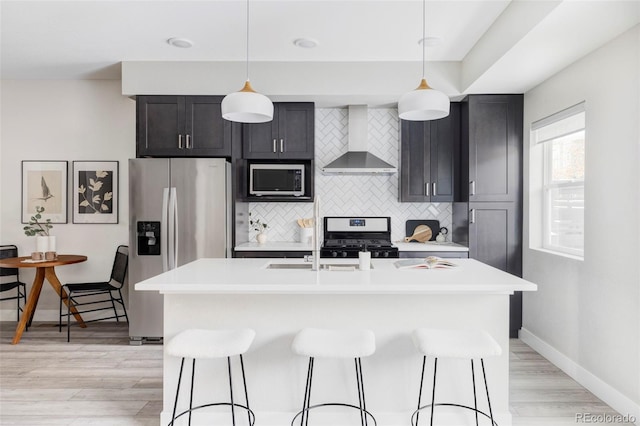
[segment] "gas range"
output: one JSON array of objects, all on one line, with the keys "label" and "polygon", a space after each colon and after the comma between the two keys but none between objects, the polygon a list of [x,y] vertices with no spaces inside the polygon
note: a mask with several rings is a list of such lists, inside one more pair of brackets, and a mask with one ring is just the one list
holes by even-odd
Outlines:
[{"label": "gas range", "polygon": [[391,244],[390,217],[324,217],[324,241],[319,254],[323,258],[357,258],[360,251],[366,250],[371,252],[373,258],[398,258],[398,248]]}]

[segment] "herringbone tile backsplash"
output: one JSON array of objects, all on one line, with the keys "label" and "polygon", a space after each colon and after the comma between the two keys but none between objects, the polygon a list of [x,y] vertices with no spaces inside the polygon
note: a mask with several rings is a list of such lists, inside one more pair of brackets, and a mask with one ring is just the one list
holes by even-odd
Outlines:
[{"label": "herringbone tile backsplash", "polygon": [[[438,219],[441,225],[451,229],[452,219],[451,203],[399,203],[398,198],[398,174],[386,175],[326,175],[322,173],[321,168],[347,151],[348,139],[348,110],[344,108],[315,109],[315,193],[320,197],[321,216],[391,216],[392,242],[405,237],[405,221],[411,219]],[[251,203],[249,209],[254,218],[259,218],[269,224],[268,237],[270,241],[298,241],[297,219],[311,217],[313,210],[312,203]],[[368,109],[369,151],[392,165],[398,165],[399,153],[399,121],[396,109]],[[255,232],[250,231],[249,240],[255,240]]]}]

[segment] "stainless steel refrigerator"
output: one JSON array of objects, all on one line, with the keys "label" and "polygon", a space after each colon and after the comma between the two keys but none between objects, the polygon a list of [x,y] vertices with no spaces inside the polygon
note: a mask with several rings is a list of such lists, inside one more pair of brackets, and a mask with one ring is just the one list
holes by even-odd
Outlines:
[{"label": "stainless steel refrigerator", "polygon": [[163,334],[163,296],[156,292],[136,291],[134,284],[203,257],[231,257],[231,230],[230,221],[231,213],[230,164],[223,159],[147,158],[129,160],[129,218],[130,222],[129,257],[129,335],[132,344],[140,344],[148,340],[160,340]]}]

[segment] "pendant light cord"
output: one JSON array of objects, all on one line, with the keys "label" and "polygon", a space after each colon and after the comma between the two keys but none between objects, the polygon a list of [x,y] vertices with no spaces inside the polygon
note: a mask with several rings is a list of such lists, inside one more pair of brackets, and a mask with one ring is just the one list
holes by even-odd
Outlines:
[{"label": "pendant light cord", "polygon": [[246,81],[249,81],[249,0],[247,0],[246,3]]},{"label": "pendant light cord", "polygon": [[426,0],[423,0],[422,15],[422,79],[426,78],[425,77],[425,61],[426,39],[425,30],[426,24],[425,22],[426,20],[425,14],[426,10]]}]

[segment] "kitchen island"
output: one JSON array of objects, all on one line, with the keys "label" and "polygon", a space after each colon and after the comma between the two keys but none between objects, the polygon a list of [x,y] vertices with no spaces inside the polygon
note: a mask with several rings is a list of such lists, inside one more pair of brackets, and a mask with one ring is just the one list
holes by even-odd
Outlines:
[{"label": "kitchen island", "polygon": [[[503,349],[503,355],[486,361],[494,415],[500,426],[511,425],[511,416],[508,409],[508,371],[509,295],[515,291],[536,291],[536,285],[471,259],[455,259],[457,267],[450,269],[397,269],[392,259],[374,259],[370,271],[332,270],[310,271],[301,259],[202,259],[136,284],[136,291],[158,291],[164,295],[164,339],[168,340],[180,331],[189,328],[254,328],[258,334],[245,358],[250,404],[256,415],[256,426],[287,425],[302,405],[308,360],[293,354],[290,347],[295,334],[304,327],[345,328],[369,328],[375,332],[377,347],[376,354],[362,360],[368,409],[375,415],[379,426],[407,425],[417,402],[422,358],[411,342],[411,331],[418,327],[459,328],[481,328],[491,333]],[[311,403],[340,400],[353,403],[358,401],[352,361],[318,359]],[[473,399],[468,361],[442,360],[439,366],[437,402],[448,400],[470,405]],[[228,400],[226,362],[200,362],[196,378],[194,406],[213,400]],[[164,399],[161,424],[169,423],[180,360],[164,356]],[[359,412],[333,412],[328,408],[313,411],[311,422],[315,425],[359,424]],[[441,407],[435,411],[439,424],[473,424],[468,413]],[[193,420],[215,422],[218,416],[230,417],[228,411],[221,412],[200,410]],[[324,264],[354,264],[353,260],[322,259]],[[430,388],[433,366],[430,362],[425,381]],[[486,408],[486,402],[480,397],[480,409]]]}]

